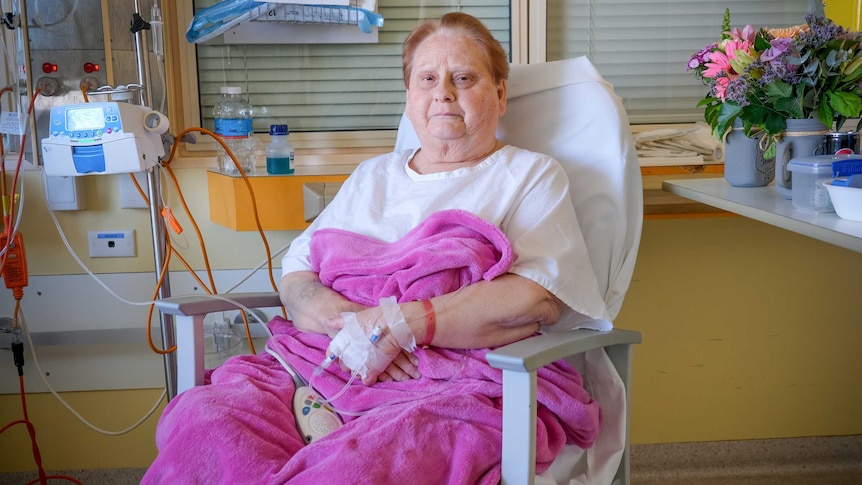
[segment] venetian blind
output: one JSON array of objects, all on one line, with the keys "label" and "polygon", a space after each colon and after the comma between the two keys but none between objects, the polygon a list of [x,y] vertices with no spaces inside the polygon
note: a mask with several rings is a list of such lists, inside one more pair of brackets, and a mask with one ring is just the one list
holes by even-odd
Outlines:
[{"label": "venetian blind", "polygon": [[[462,11],[480,18],[510,54],[510,6],[508,0],[378,0],[378,13],[384,17],[384,26],[379,28],[377,44],[225,44],[221,36],[197,45],[197,55],[202,126],[213,129],[212,108],[219,96],[219,87],[227,85],[241,86],[255,108],[254,126],[255,132],[268,132],[270,124],[287,123],[292,132],[391,129],[397,128],[404,107],[405,99],[401,62],[401,44],[420,19],[439,17],[450,11]],[[199,9],[214,4],[214,0],[195,0],[195,8]]]},{"label": "venetian blind", "polygon": [[703,110],[696,105],[707,93],[708,88],[686,70],[686,64],[692,54],[719,39],[725,8],[731,11],[731,26],[741,28],[748,24],[758,27],[783,27],[804,23],[805,14],[812,9],[822,14],[824,10],[820,1],[799,0],[661,0],[547,0],[547,61],[587,55],[620,96],[632,123],[697,121],[703,119]]}]

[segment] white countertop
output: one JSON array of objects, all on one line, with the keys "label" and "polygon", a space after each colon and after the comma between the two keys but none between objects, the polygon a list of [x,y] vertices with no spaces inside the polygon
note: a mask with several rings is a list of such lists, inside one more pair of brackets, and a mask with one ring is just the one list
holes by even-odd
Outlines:
[{"label": "white countertop", "polygon": [[782,198],[773,185],[762,187],[732,187],[723,177],[680,180],[667,180],[662,183],[662,190],[715,207],[858,252],[862,253],[862,222],[841,219],[833,212],[815,214],[799,211],[793,207],[791,200]]}]

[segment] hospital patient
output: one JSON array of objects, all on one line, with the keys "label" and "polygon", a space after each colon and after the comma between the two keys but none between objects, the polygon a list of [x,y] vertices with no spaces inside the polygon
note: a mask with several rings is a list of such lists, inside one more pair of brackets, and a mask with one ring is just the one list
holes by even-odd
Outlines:
[{"label": "hospital patient", "polygon": [[[502,47],[478,20],[460,12],[420,24],[403,43],[403,71],[407,94],[406,112],[422,147],[380,155],[359,165],[317,220],[295,240],[283,259],[280,297],[292,320],[274,319],[267,353],[233,358],[212,373],[212,383],[182,393],[167,406],[157,430],[158,455],[142,483],[399,483],[498,483],[502,442],[502,376],[483,359],[487,350],[525,338],[575,313],[597,318],[588,302],[596,297],[576,290],[587,256],[570,199],[566,173],[552,157],[503,144],[494,135],[506,107],[508,60]],[[567,442],[589,448],[600,429],[600,410],[583,388],[580,376],[562,360],[538,371],[537,472],[545,470]],[[294,383],[284,366],[300,374],[327,403],[339,412],[345,426],[308,445],[297,430],[293,413]]]}]

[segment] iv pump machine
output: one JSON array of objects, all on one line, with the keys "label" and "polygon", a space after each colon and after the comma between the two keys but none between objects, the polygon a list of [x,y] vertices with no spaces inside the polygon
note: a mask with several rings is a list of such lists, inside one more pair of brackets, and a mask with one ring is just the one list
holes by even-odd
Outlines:
[{"label": "iv pump machine", "polygon": [[45,174],[52,176],[74,176],[94,174],[109,174],[142,172],[154,167],[165,154],[161,136],[169,128],[169,122],[163,114],[145,107],[121,102],[91,102],[79,104],[51,107],[49,136],[42,139],[42,151]]}]

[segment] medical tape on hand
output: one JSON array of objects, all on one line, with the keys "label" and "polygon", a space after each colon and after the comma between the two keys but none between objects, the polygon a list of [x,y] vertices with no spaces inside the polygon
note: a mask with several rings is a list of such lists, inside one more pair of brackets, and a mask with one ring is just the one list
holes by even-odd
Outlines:
[{"label": "medical tape on hand", "polygon": [[396,340],[401,348],[409,352],[413,352],[416,348],[416,340],[402,313],[395,297],[388,297],[379,300],[379,305],[390,332]]},{"label": "medical tape on hand", "polygon": [[369,370],[384,371],[390,360],[380,349],[375,346],[370,337],[359,324],[356,313],[342,313],[341,317],[345,324],[332,341],[327,350],[327,355],[336,357],[352,371],[360,375],[364,379],[367,375]]}]

